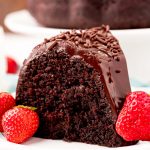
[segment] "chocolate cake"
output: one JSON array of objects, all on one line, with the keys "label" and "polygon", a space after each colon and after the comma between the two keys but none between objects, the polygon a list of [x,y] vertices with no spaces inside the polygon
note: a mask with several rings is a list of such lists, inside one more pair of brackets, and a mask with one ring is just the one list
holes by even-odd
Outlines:
[{"label": "chocolate cake", "polygon": [[95,0],[28,0],[29,12],[30,10],[31,14],[35,17],[37,21],[43,25],[48,27],[65,28],[74,28],[83,29],[91,27],[99,26],[102,24],[106,24],[110,25],[112,29],[136,28],[143,28],[150,27],[150,0]]},{"label": "chocolate cake", "polygon": [[103,26],[101,27],[93,28],[88,30],[80,31],[74,31],[63,33],[50,39],[46,39],[45,41],[34,48],[28,59],[25,60],[19,76],[16,94],[16,100],[17,104],[22,105],[33,106],[37,108],[37,111],[40,117],[40,126],[36,134],[36,136],[43,138],[58,139],[62,139],[68,141],[84,142],[86,143],[102,145],[111,147],[124,146],[133,144],[137,142],[128,142],[124,140],[116,133],[115,126],[116,120],[124,102],[126,95],[131,91],[129,81],[125,57],[121,49],[117,40],[111,34],[108,26]]}]

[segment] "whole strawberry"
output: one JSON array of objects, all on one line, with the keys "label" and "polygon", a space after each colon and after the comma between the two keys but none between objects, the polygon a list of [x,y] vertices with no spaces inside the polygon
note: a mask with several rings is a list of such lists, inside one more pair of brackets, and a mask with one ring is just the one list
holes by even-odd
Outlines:
[{"label": "whole strawberry", "polygon": [[7,73],[9,73],[13,74],[17,73],[19,67],[17,63],[14,59],[10,57],[6,57],[7,63]]},{"label": "whole strawberry", "polygon": [[4,135],[8,141],[15,143],[21,143],[25,141],[29,138],[33,136],[37,129],[39,125],[39,118],[36,112],[31,109],[33,108],[29,107],[17,106],[12,109],[8,110],[3,116],[2,120],[2,124],[4,131]]},{"label": "whole strawberry", "polygon": [[3,132],[3,129],[1,124],[2,118],[2,116],[6,111],[15,106],[15,99],[8,93],[2,92],[4,93],[0,93],[0,132]]},{"label": "whole strawberry", "polygon": [[140,91],[136,91],[138,92],[133,92],[129,94],[126,98],[126,100],[122,109],[118,117],[118,119],[116,123],[116,130],[120,136],[122,136],[125,140],[129,141],[138,140],[150,140],[150,97],[147,93]]}]

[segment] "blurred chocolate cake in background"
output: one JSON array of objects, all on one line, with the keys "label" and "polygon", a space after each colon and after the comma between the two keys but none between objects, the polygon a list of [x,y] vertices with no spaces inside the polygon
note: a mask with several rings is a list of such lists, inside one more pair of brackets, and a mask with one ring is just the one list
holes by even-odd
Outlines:
[{"label": "blurred chocolate cake in background", "polygon": [[29,10],[39,23],[46,27],[67,28],[71,28],[82,29],[96,26],[100,26],[102,24],[106,24],[110,25],[111,29],[115,29],[136,28],[145,28],[150,27],[150,0],[28,0],[28,6]]}]

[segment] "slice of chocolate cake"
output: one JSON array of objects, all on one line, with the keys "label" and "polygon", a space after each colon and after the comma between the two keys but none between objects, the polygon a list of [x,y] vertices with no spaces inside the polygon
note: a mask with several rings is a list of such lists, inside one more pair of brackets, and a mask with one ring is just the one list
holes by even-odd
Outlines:
[{"label": "slice of chocolate cake", "polygon": [[41,44],[35,47],[27,60],[25,60],[19,76],[19,79],[16,94],[16,100],[18,104],[37,107],[37,111],[40,117],[40,126],[36,134],[36,136],[43,138],[58,139],[63,139],[67,141],[74,141],[107,146],[112,147],[130,145],[137,142],[128,142],[123,140],[116,132],[115,125],[118,114],[124,102],[126,96],[130,91],[130,87],[125,57],[117,41],[110,32],[108,26],[103,26],[83,31],[75,31],[63,33],[57,36],[45,41]]}]

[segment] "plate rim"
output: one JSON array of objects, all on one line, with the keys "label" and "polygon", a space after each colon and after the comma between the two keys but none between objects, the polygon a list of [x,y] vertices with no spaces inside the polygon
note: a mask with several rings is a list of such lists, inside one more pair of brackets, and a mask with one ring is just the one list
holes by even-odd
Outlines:
[{"label": "plate rim", "polygon": [[[58,32],[58,31],[61,32],[67,31],[72,29],[55,28],[45,27],[39,24],[33,16],[32,18],[32,16],[27,9],[23,9],[21,10],[15,11],[8,14],[6,16],[4,20],[4,23],[11,31],[25,34],[35,34],[39,34],[39,32],[43,31],[43,33],[49,32],[47,33],[53,32],[51,33]],[[112,33],[119,34],[128,34],[132,35],[133,33],[136,34],[140,33],[147,34],[147,33],[150,34],[150,28],[140,28],[136,29],[124,29],[116,30],[112,30],[111,29]],[[32,33],[30,32],[31,30],[29,31],[28,31],[30,27],[28,25],[28,27],[24,25],[25,26],[20,25],[17,23],[11,20],[16,20],[17,16],[22,17],[22,15],[26,15],[26,16],[30,17],[30,18],[35,24],[36,25],[37,23],[36,29],[34,25],[32,29]],[[22,30],[21,26],[25,29],[26,30]],[[38,33],[37,33],[37,29],[39,29]],[[20,19],[19,17],[18,21]]]}]

